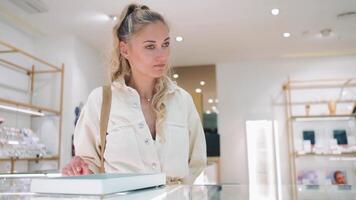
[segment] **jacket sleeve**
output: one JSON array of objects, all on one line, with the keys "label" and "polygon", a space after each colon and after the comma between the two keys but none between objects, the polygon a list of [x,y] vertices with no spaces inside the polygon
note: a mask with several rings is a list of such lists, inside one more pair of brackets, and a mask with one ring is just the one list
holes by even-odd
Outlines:
[{"label": "jacket sleeve", "polygon": [[188,115],[189,137],[189,160],[190,176],[187,182],[193,183],[194,181],[201,173],[205,169],[207,162],[207,158],[206,145],[205,136],[201,121],[192,98],[189,93],[187,103],[188,107]]},{"label": "jacket sleeve", "polygon": [[102,96],[102,88],[98,88],[93,90],[89,96],[87,102],[83,108],[74,131],[74,140],[75,152],[76,156],[80,156],[88,165],[89,169],[94,173],[99,173],[100,163],[100,156],[99,158],[100,152],[99,148],[100,142],[100,135],[99,131],[100,131],[99,125],[100,121],[100,116]]}]

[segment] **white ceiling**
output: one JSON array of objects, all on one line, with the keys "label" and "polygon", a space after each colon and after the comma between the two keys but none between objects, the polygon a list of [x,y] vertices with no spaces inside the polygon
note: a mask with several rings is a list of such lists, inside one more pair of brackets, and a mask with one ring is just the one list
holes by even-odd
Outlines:
[{"label": "white ceiling", "polygon": [[[140,2],[163,14],[171,25],[171,37],[179,35],[184,36],[184,41],[180,43],[173,41],[173,50],[172,61],[175,66],[206,64],[212,64],[237,60],[264,59],[284,57],[322,56],[335,55],[356,55],[356,15],[344,18],[337,18],[338,14],[351,11],[356,11],[356,0],[182,0],[178,1],[166,0],[145,0]],[[19,9],[8,0],[0,0],[0,18],[17,26],[25,27],[25,31],[38,35],[51,35],[74,34],[100,51],[104,51],[110,43],[110,32],[114,22],[105,20],[101,17],[105,14],[119,14],[126,4],[133,1],[115,0],[42,0],[49,8],[49,12],[41,14],[28,14]],[[331,28],[333,31],[330,37],[324,38],[320,36],[320,29]],[[272,16],[269,11],[273,8],[280,8],[280,16]],[[287,39],[281,36],[283,32],[291,32],[292,36]]]}]

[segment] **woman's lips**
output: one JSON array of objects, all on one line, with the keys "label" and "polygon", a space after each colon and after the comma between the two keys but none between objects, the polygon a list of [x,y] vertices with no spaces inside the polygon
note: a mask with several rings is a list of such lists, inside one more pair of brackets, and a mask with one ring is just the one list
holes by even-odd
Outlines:
[{"label": "woman's lips", "polygon": [[154,65],[155,68],[164,68],[165,66],[165,64],[157,64],[159,65]]}]

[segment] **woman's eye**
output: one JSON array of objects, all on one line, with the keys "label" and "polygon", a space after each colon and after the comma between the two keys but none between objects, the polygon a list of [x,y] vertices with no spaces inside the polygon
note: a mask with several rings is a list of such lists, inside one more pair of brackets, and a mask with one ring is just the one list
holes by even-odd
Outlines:
[{"label": "woman's eye", "polygon": [[156,47],[153,45],[149,45],[144,48],[148,49],[154,49]]},{"label": "woman's eye", "polygon": [[165,42],[162,46],[164,47],[168,47],[170,43],[169,42]]}]

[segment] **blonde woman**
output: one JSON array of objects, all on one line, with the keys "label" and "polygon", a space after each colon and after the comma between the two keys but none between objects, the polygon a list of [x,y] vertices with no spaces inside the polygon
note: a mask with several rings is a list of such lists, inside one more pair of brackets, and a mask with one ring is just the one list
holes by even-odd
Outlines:
[{"label": "blonde woman", "polygon": [[[140,173],[165,172],[169,178],[192,182],[203,169],[206,164],[206,146],[204,134],[200,119],[190,95],[184,90],[173,83],[167,75],[169,70],[168,61],[170,54],[170,44],[169,29],[167,23],[159,13],[152,11],[146,6],[131,4],[123,12],[119,22],[114,28],[114,52],[112,60],[112,82],[111,86],[112,100],[107,131],[104,159],[104,168],[106,173]],[[99,172],[100,161],[99,154],[100,132],[100,118],[103,88],[96,88],[90,95],[78,121],[75,131],[75,142],[76,156],[61,170],[64,175],[81,175]]]}]

